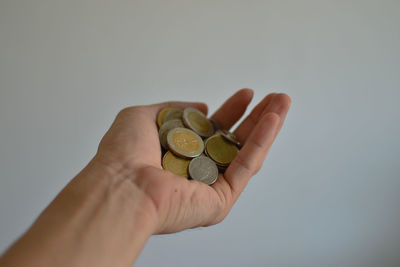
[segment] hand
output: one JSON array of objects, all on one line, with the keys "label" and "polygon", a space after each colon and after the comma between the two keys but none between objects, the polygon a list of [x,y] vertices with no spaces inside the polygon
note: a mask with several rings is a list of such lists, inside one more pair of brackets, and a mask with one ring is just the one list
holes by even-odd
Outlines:
[{"label": "hand", "polygon": [[[106,166],[113,172],[123,176],[128,179],[145,195],[149,204],[144,212],[151,217],[154,223],[154,233],[168,233],[175,232],[190,228],[213,225],[223,220],[230,210],[251,177],[258,172],[273,142],[282,126],[291,102],[290,98],[284,94],[270,94],[260,102],[234,132],[243,146],[224,174],[220,174],[216,182],[210,186],[194,180],[187,180],[161,168],[161,152],[156,121],[157,113],[163,108],[169,106],[183,108],[191,106],[197,108],[207,115],[207,106],[201,103],[171,102],[153,105],[129,107],[120,112],[109,130],[101,141],[95,160]],[[221,124],[224,128],[229,130],[244,113],[254,93],[248,89],[242,89],[227,100],[215,113],[211,118]]]},{"label": "hand", "polygon": [[[215,224],[223,220],[230,210],[249,180],[260,168],[273,142],[283,123],[290,104],[290,98],[284,94],[270,94],[260,102],[234,132],[244,145],[224,174],[220,174],[217,182],[211,186],[192,180],[188,180],[161,169],[161,153],[156,122],[156,116],[159,110],[167,106],[184,107],[193,106],[206,113],[208,108],[203,104],[195,103],[172,102],[147,106],[130,107],[121,111],[99,145],[98,153],[81,172],[61,191],[24,235],[8,249],[0,259],[0,266],[131,266],[151,234],[176,232],[184,229]],[[253,95],[251,90],[244,88],[228,99],[212,117],[226,129],[230,128],[243,114]]]}]

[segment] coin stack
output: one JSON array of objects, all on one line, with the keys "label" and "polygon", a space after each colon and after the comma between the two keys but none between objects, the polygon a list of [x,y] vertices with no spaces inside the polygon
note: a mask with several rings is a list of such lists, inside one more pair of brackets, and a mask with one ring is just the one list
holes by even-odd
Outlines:
[{"label": "coin stack", "polygon": [[163,109],[158,113],[157,122],[159,129],[159,139],[164,152],[162,160],[162,164],[163,168],[177,175],[190,179],[193,179],[211,185],[217,180],[219,172],[224,172],[237,154],[240,144],[234,134],[222,129],[218,123],[208,118],[200,111],[194,108],[189,107],[184,110],[172,107],[168,107]]}]

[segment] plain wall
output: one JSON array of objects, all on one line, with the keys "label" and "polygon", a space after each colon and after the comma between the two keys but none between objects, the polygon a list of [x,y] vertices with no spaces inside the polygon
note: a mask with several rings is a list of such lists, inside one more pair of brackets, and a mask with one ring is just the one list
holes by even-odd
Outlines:
[{"label": "plain wall", "polygon": [[137,266],[400,266],[400,171],[399,158],[400,144],[399,107],[400,87],[400,0],[331,1],[325,0],[210,1],[112,0],[0,0],[0,252],[4,251],[17,237],[21,235],[68,181],[84,167],[96,151],[98,143],[120,109],[130,105],[147,104],[171,100],[203,101],[208,103],[211,114],[234,91],[243,87],[254,88],[255,96],[251,108],[269,92],[285,92],[292,97],[292,106],[286,122],[262,169],[251,181],[227,219],[219,225],[151,238],[138,260]]}]

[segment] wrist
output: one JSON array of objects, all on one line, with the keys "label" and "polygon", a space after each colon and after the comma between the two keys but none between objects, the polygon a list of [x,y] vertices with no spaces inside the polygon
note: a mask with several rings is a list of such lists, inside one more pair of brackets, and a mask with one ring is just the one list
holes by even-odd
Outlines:
[{"label": "wrist", "polygon": [[58,195],[53,201],[43,212],[26,234],[11,247],[0,261],[13,266],[116,266],[130,266],[134,261],[150,236],[154,233],[156,225],[156,219],[154,206],[150,199],[129,179],[134,173],[129,174],[122,170],[118,171],[98,161],[95,157]]},{"label": "wrist", "polygon": [[[101,179],[105,180],[102,187],[110,193],[115,192],[112,194],[124,196],[124,201],[128,201],[132,202],[132,209],[135,205],[135,213],[138,213],[141,222],[143,221],[151,235],[155,233],[158,226],[159,217],[153,201],[151,197],[149,197],[135,181],[138,177],[138,171],[134,168],[129,168],[117,161],[105,160],[103,157],[96,154],[87,167],[94,177],[101,177]],[[82,171],[84,172],[86,168]]]},{"label": "wrist", "polygon": [[99,195],[98,199],[102,199],[99,203],[106,211],[103,219],[97,218],[100,220],[109,219],[110,234],[106,237],[114,241],[115,248],[121,255],[113,257],[116,258],[123,258],[122,254],[126,253],[126,257],[134,261],[148,239],[151,235],[155,233],[158,225],[158,217],[155,206],[151,198],[147,195],[136,185],[134,181],[136,174],[134,170],[130,170],[117,165],[104,164],[96,155],[91,162],[87,165],[88,170],[86,174],[85,170],[76,177],[77,180],[94,180],[94,183],[98,183],[98,187],[96,191]]},{"label": "wrist", "polygon": [[[73,196],[76,203],[75,208],[71,213],[76,217],[71,220],[70,228],[65,232],[80,232],[80,236],[72,237],[71,244],[80,239],[79,254],[86,258],[81,262],[88,262],[87,266],[127,266],[133,263],[150,236],[154,233],[156,225],[156,215],[154,206],[151,200],[132,182],[135,175],[134,171],[129,171],[123,168],[117,168],[103,163],[96,155],[89,163],[56,198],[66,199],[59,201],[70,205]],[[88,253],[80,253],[84,250]]]}]

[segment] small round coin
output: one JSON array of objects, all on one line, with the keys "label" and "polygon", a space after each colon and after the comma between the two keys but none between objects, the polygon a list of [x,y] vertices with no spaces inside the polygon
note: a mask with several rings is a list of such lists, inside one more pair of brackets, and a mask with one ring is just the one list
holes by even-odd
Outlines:
[{"label": "small round coin", "polygon": [[167,107],[162,109],[161,109],[158,114],[157,117],[157,124],[159,128],[162,126],[164,117],[165,117],[166,113],[170,111],[171,110],[177,109],[178,108],[171,107]]},{"label": "small round coin", "polygon": [[200,156],[191,160],[188,169],[190,177],[195,180],[202,182],[209,185],[213,184],[217,179],[218,177],[218,168],[214,161],[209,158],[205,156]]},{"label": "small round coin", "polygon": [[172,153],[169,151],[167,151],[162,160],[162,165],[164,169],[169,171],[179,176],[181,176],[187,178],[189,177],[188,169],[189,163],[190,165],[190,160],[177,157]]},{"label": "small round coin", "polygon": [[167,143],[170,150],[175,154],[182,157],[187,158],[193,158],[201,155],[204,150],[204,143],[200,136],[194,132],[186,128],[175,128],[170,130],[167,136]]},{"label": "small round coin", "polygon": [[216,133],[220,134],[227,140],[236,145],[240,147],[241,145],[241,144],[237,138],[236,135],[226,130],[218,130]]},{"label": "small round coin", "polygon": [[183,110],[183,122],[185,126],[192,130],[196,133],[202,137],[209,137],[214,134],[214,128],[212,124],[202,112],[194,108],[189,107]]},{"label": "small round coin", "polygon": [[183,113],[184,112],[180,109],[175,108],[168,111],[163,118],[163,123],[167,123],[166,122],[171,120],[178,119],[182,120]]},{"label": "small round coin", "polygon": [[181,120],[177,119],[173,120],[171,120],[163,124],[162,125],[159,130],[159,136],[160,142],[162,146],[164,149],[168,149],[167,140],[167,135],[169,131],[175,128],[180,127],[184,127],[184,126]]},{"label": "small round coin", "polygon": [[207,149],[206,150],[207,146],[208,140],[212,137],[210,137],[204,140],[204,144],[205,148],[203,154],[204,152],[205,156],[210,157],[208,154]]},{"label": "small round coin", "polygon": [[237,154],[238,152],[238,148],[232,143],[228,141],[223,137],[221,135],[217,134],[207,139],[206,143],[206,147],[207,155],[219,165],[226,166],[230,164]]}]

